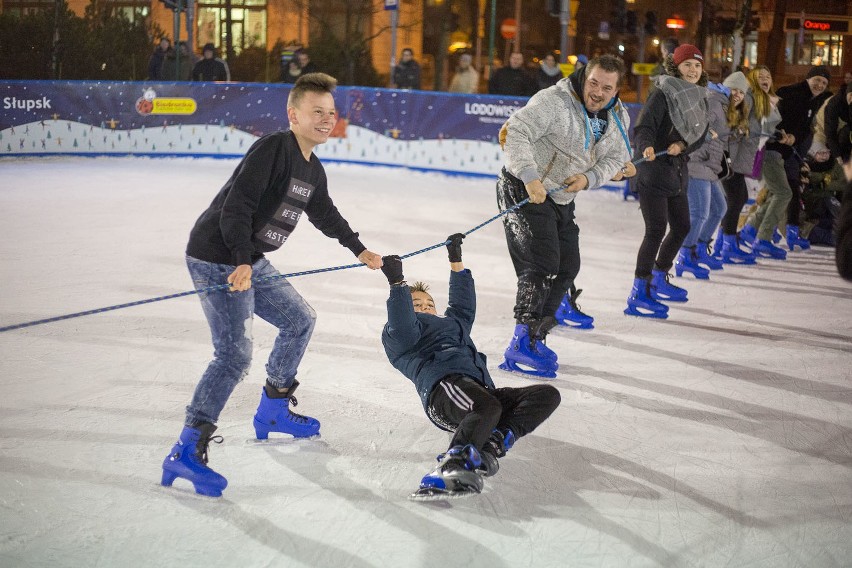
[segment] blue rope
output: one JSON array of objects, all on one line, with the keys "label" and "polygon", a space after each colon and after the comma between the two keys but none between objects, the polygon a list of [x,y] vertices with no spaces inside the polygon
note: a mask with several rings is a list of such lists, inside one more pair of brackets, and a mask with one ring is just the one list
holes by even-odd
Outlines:
[{"label": "blue rope", "polygon": [[[231,284],[222,284],[198,289],[100,308],[0,327],[0,333],[50,323],[127,308],[172,299],[193,295],[230,289]],[[286,274],[282,274],[252,279],[255,283],[272,281],[283,278],[289,278],[366,266],[362,263],[354,263],[352,264],[322,268]],[[503,216],[515,211],[529,202],[529,197],[463,233],[466,236],[478,230]],[[401,259],[412,257],[446,245],[451,242],[447,240],[428,247],[400,256]],[[566,188],[566,184],[547,191],[548,195]],[[632,162],[637,165],[645,161],[643,157]],[[656,154],[658,156],[663,155],[667,152],[663,151]]]}]

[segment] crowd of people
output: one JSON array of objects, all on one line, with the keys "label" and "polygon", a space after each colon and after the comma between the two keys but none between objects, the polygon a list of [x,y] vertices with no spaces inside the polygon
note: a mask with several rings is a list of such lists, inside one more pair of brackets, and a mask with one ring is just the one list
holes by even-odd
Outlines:
[{"label": "crowd of people", "polygon": [[226,61],[217,56],[217,51],[215,45],[211,43],[205,44],[202,49],[202,57],[198,58],[185,41],[178,42],[177,50],[168,38],[161,38],[158,45],[150,57],[148,67],[148,79],[159,81],[231,81],[230,70]]},{"label": "crowd of people", "polygon": [[[579,228],[575,216],[580,192],[633,177],[645,228],[639,244],[625,315],[666,319],[671,305],[689,301],[688,290],[674,283],[671,273],[709,280],[712,272],[742,265],[786,260],[787,252],[810,249],[812,234],[837,247],[838,271],[852,281],[852,84],[833,96],[828,68],[814,65],[803,81],[776,90],[770,70],[762,65],[733,72],[720,83],[709,82],[703,55],[696,45],[669,45],[668,51],[629,139],[630,118],[618,95],[627,70],[619,57],[605,54],[580,63],[568,78],[554,72],[555,59],[543,58],[538,80],[524,72],[522,54],[512,54],[508,66],[493,73],[488,85],[531,95],[529,102],[510,116],[498,133],[505,163],[496,180],[497,206],[502,212],[508,251],[516,273],[515,325],[500,369],[533,377],[555,378],[560,356],[546,344],[547,334],[560,324],[591,328],[593,317],[579,310],[576,280],[580,272]],[[286,105],[290,130],[265,135],[256,141],[192,229],[186,251],[187,267],[198,290],[226,284],[229,289],[199,295],[213,337],[214,357],[195,388],[178,441],[163,462],[162,484],[171,485],[177,477],[191,481],[199,494],[221,496],[228,480],[208,466],[208,444],[219,441],[215,424],[234,387],[247,375],[252,357],[251,325],[255,314],[278,329],[253,425],[258,440],[274,432],[309,438],[321,431],[318,419],[294,413],[297,369],[310,341],[317,314],[263,254],[281,248],[303,214],[320,232],[338,241],[371,270],[381,270],[389,284],[388,320],[380,336],[390,364],[412,382],[430,421],[453,436],[435,469],[422,478],[419,495],[478,493],[517,439],[534,430],[560,405],[559,391],[544,383],[518,389],[498,388],[469,334],[477,311],[472,273],[462,262],[462,233],[446,239],[449,264],[449,307],[440,317],[425,283],[407,284],[400,256],[372,253],[332,203],[323,166],[312,150],[327,140],[337,118],[332,92],[337,81],[321,72],[303,73],[310,61],[295,55],[299,68]],[[393,80],[397,88],[419,88],[420,71],[408,49]],[[455,86],[461,93],[478,79],[469,57],[461,56]],[[745,217],[749,183],[761,189],[757,205]]]}]

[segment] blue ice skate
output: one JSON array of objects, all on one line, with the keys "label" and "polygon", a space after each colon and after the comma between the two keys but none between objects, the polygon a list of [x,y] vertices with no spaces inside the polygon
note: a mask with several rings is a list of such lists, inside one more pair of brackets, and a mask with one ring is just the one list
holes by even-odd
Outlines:
[{"label": "blue ice skate", "polygon": [[668,306],[653,298],[651,290],[652,286],[650,278],[635,278],[632,289],[627,301],[627,308],[623,311],[627,315],[665,319],[668,317]]},{"label": "blue ice skate", "polygon": [[555,378],[558,367],[555,353],[538,340],[530,338],[529,326],[525,324],[517,324],[514,331],[513,337],[504,353],[504,362],[499,365],[500,369],[508,371],[546,378]]},{"label": "blue ice skate", "polygon": [[712,270],[723,270],[723,264],[720,258],[713,256],[711,249],[710,243],[701,241],[699,241],[696,247],[696,251],[699,265],[703,265]]},{"label": "blue ice skate", "polygon": [[660,270],[652,269],[651,296],[652,298],[659,301],[680,302],[688,302],[688,294],[687,290],[675,285],[670,282],[670,274]]},{"label": "blue ice skate", "polygon": [[751,252],[743,250],[739,246],[739,235],[724,235],[722,249],[722,261],[727,264],[743,264],[747,265],[756,264],[755,255]]},{"label": "blue ice skate", "polygon": [[[296,438],[310,437],[318,434],[320,429],[320,422],[314,418],[290,412],[289,406],[292,401],[293,406],[297,406],[298,402],[293,394],[300,383],[294,380],[293,384],[289,387],[286,393],[277,393],[275,389],[268,385],[263,388],[261,400],[253,421],[257,439],[266,441],[270,432],[277,432],[289,434]],[[273,392],[273,397],[269,396],[268,391]]]},{"label": "blue ice skate", "polygon": [[422,478],[418,491],[411,495],[413,499],[443,496],[456,496],[482,492],[484,485],[483,477],[476,470],[481,467],[481,458],[479,452],[471,443],[465,446],[454,446],[445,453],[438,456],[439,465],[430,473]]},{"label": "blue ice skate", "polygon": [[676,276],[681,277],[684,272],[692,273],[696,279],[709,279],[709,270],[703,267],[698,264],[698,258],[695,245],[691,247],[681,247],[675,262],[675,272]]},{"label": "blue ice skate", "polygon": [[716,237],[713,242],[713,248],[711,253],[714,258],[721,259],[722,252],[722,248],[724,237],[724,233],[722,228],[720,227],[717,232]]},{"label": "blue ice skate", "polygon": [[781,260],[786,260],[786,251],[778,247],[768,240],[759,239],[754,245],[753,250],[756,256]]},{"label": "blue ice skate", "polygon": [[788,248],[792,252],[797,245],[802,250],[806,250],[810,249],[810,243],[808,239],[800,236],[799,227],[792,225],[786,225],[786,240]]},{"label": "blue ice skate", "polygon": [[203,423],[196,428],[184,427],[177,442],[163,462],[162,466],[163,470],[161,484],[165,486],[171,486],[177,477],[186,479],[192,483],[197,493],[206,496],[219,497],[227,486],[227,480],[222,476],[207,466],[208,458],[207,449],[210,442],[221,443],[222,437],[212,435],[216,428],[215,424]]},{"label": "blue ice skate", "polygon": [[562,300],[555,314],[556,321],[559,325],[581,329],[593,329],[594,318],[582,312],[577,302],[577,300],[583,289],[577,289],[572,285],[570,290],[566,294]]},{"label": "blue ice skate", "polygon": [[498,472],[499,468],[498,458],[502,458],[513,445],[515,441],[515,436],[511,429],[507,428],[501,429],[498,428],[493,430],[491,435],[484,445],[480,453],[481,461],[481,465],[478,469],[483,476],[488,477],[492,476]]},{"label": "blue ice skate", "polygon": [[749,224],[745,224],[742,228],[739,233],[739,238],[740,244],[748,247],[753,248],[754,244],[757,239],[757,229]]}]

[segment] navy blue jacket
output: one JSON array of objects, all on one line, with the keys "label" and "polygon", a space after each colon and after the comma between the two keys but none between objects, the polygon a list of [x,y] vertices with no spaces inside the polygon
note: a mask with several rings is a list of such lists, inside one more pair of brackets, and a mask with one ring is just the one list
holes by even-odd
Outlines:
[{"label": "navy blue jacket", "polygon": [[382,342],[391,364],[414,383],[426,411],[431,393],[436,384],[447,375],[457,373],[468,376],[480,383],[488,389],[496,389],[487,369],[485,355],[479,352],[469,335],[475,318],[476,302],[474,282],[470,270],[450,273],[449,304],[444,317],[415,312],[408,286],[392,286],[387,302],[388,320],[382,334]]}]

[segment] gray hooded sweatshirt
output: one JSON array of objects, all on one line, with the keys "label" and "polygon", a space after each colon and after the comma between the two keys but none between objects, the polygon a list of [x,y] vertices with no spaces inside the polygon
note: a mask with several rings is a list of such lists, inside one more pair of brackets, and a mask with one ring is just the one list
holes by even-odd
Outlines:
[{"label": "gray hooded sweatshirt", "polygon": [[[589,189],[600,187],[614,176],[632,156],[628,138],[629,118],[627,111],[618,99],[608,111],[608,125],[600,140],[596,142],[581,98],[575,91],[569,78],[563,78],[554,85],[535,94],[524,107],[513,113],[507,122],[504,158],[507,170],[525,184],[537,179],[541,180],[546,190],[557,188],[570,176],[580,173],[585,174],[589,182]],[[558,191],[549,195],[556,204],[565,205],[573,201],[577,194]]]}]

